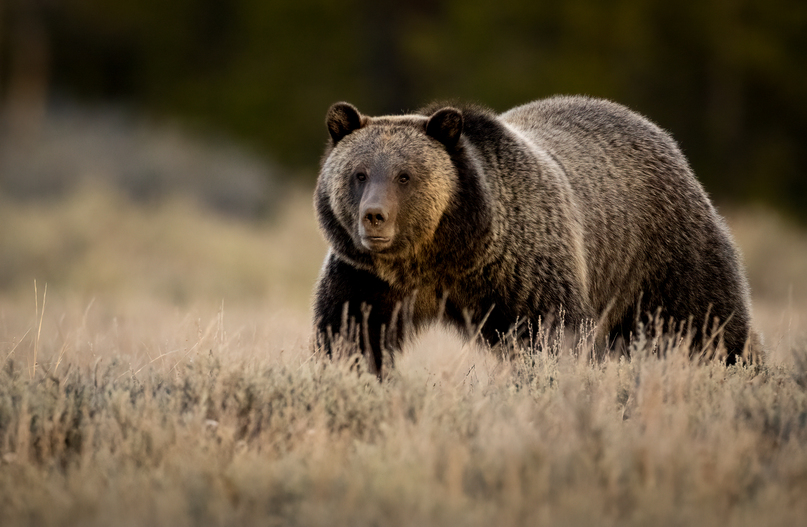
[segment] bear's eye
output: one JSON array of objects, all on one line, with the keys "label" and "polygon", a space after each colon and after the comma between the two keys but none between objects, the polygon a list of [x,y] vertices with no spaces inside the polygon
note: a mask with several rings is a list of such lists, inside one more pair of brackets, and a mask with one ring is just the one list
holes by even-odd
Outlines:
[{"label": "bear's eye", "polygon": [[401,184],[405,184],[409,182],[410,178],[410,176],[409,175],[404,173],[398,176],[398,182]]},{"label": "bear's eye", "polygon": [[366,181],[367,177],[367,175],[363,172],[357,172],[355,175],[356,179],[361,182],[362,182]]}]

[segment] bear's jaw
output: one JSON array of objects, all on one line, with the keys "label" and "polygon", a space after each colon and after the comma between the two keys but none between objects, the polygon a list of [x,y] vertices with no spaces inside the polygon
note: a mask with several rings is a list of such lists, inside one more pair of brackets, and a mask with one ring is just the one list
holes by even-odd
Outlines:
[{"label": "bear's jaw", "polygon": [[365,249],[373,253],[386,250],[392,248],[398,237],[398,230],[394,222],[388,221],[378,221],[374,222],[360,221],[356,230],[356,234],[357,248],[360,250]]},{"label": "bear's jaw", "polygon": [[382,251],[389,248],[392,244],[392,237],[386,236],[365,236],[367,235],[361,237],[361,242],[362,246],[372,252],[377,252]]}]

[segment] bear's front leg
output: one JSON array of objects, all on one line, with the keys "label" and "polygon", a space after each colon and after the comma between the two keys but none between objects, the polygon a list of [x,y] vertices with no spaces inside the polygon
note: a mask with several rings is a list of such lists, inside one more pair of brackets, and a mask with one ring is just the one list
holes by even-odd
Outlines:
[{"label": "bear's front leg", "polygon": [[339,341],[349,346],[356,346],[372,363],[370,367],[380,374],[384,351],[390,352],[400,348],[403,332],[394,319],[400,319],[400,304],[394,300],[388,284],[370,272],[356,268],[329,253],[318,281],[314,303],[314,312],[317,343],[331,357]]}]

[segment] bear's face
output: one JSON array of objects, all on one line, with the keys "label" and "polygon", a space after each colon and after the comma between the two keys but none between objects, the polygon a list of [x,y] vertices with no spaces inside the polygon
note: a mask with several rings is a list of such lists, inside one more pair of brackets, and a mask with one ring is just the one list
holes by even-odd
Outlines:
[{"label": "bear's face", "polygon": [[317,186],[317,207],[320,223],[334,249],[345,257],[352,258],[356,253],[381,258],[408,258],[416,255],[423,246],[431,241],[457,187],[457,173],[449,153],[457,144],[462,128],[462,117],[459,111],[449,108],[438,111],[430,117],[411,115],[407,116],[370,118],[363,116],[352,106],[340,102],[329,110],[327,123],[332,139],[332,146],[323,163]]}]

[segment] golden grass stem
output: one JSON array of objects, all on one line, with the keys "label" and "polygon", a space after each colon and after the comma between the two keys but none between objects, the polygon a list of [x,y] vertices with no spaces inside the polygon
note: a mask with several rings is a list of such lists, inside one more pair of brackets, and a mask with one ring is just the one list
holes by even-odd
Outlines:
[{"label": "golden grass stem", "polygon": [[38,302],[38,296],[36,280],[34,280],[35,298],[35,315],[39,318],[38,327],[34,343],[33,358],[33,363],[30,378],[32,379],[35,377],[37,365],[37,359],[40,341],[41,337],[41,333],[44,316],[47,292],[47,281],[45,284],[43,295],[43,299],[41,312],[40,313]]}]

